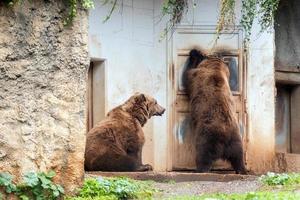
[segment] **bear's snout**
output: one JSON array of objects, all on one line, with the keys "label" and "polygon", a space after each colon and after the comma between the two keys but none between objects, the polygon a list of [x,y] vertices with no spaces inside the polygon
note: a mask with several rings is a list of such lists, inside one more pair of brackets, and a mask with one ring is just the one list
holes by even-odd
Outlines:
[{"label": "bear's snout", "polygon": [[157,105],[157,109],[156,110],[158,111],[153,114],[156,116],[162,116],[165,111],[165,108],[161,107],[163,106]]}]

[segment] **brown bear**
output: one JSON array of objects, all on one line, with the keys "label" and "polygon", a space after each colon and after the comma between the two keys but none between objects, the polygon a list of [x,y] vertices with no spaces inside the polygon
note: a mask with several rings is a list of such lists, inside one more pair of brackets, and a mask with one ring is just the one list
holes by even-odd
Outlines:
[{"label": "brown bear", "polygon": [[182,81],[189,97],[191,112],[191,126],[196,138],[196,164],[198,172],[209,172],[214,161],[221,159],[229,161],[236,173],[246,174],[246,171],[243,158],[243,150],[241,137],[239,133],[239,129],[237,120],[235,114],[234,104],[232,98],[232,94],[229,85],[229,75],[230,75],[228,67],[221,59],[213,56],[206,56],[194,48],[190,53],[188,61],[183,72]]},{"label": "brown bear", "polygon": [[106,118],[88,132],[87,137],[85,155],[85,170],[90,171],[143,171],[152,170],[152,166],[147,164],[148,165],[142,165],[142,150],[145,140],[142,128],[150,117],[155,116],[160,116],[164,113],[165,109],[157,103],[156,99],[144,94],[137,93],[132,96],[123,104],[113,109],[107,114]]}]

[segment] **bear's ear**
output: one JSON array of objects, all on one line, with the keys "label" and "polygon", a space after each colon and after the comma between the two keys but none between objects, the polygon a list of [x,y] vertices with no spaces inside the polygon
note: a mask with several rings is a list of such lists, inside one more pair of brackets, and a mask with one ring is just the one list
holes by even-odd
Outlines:
[{"label": "bear's ear", "polygon": [[137,102],[141,102],[139,103],[146,101],[146,99],[145,95],[141,93],[142,94],[138,94],[135,98],[135,101]]}]

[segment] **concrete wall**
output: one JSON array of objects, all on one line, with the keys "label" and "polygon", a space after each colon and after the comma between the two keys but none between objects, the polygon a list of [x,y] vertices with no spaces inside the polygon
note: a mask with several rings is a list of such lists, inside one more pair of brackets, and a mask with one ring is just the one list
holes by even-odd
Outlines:
[{"label": "concrete wall", "polygon": [[[95,9],[90,12],[89,28],[90,48],[90,57],[95,58],[105,59],[107,91],[106,101],[107,103],[106,112],[114,107],[122,103],[135,92],[139,91],[154,96],[161,105],[166,107],[167,98],[166,91],[167,78],[166,63],[166,41],[159,42],[160,36],[164,26],[163,22],[156,24],[159,20],[161,1],[145,0],[133,0],[124,2],[123,6],[118,7],[108,22],[102,23],[109,11],[111,5],[103,6],[97,0]],[[156,170],[165,170],[167,158],[166,152],[167,134],[167,115],[160,117],[155,117],[147,123],[144,129],[145,131],[146,142],[143,155],[144,162],[154,164]]]},{"label": "concrete wall", "polygon": [[299,38],[300,30],[299,28],[300,24],[300,12],[299,14],[300,6],[300,2],[296,0],[281,0],[279,6],[278,10],[275,16],[275,25],[274,23],[275,31],[276,53],[275,58],[276,70],[283,71],[300,72],[300,56],[299,58],[300,50],[300,42]]},{"label": "concrete wall", "polygon": [[[159,43],[160,35],[165,27],[165,19],[159,21],[160,17],[162,0],[129,0],[124,2],[123,6],[118,7],[116,11],[108,22],[103,24],[102,21],[109,12],[110,6],[102,6],[96,3],[96,8],[90,12],[89,30],[90,58],[106,59],[107,79],[107,111],[121,103],[136,91],[144,92],[154,96],[164,106],[169,110],[162,118],[157,117],[149,121],[145,128],[146,141],[143,157],[145,162],[153,164],[156,171],[171,170],[168,164],[172,155],[172,148],[170,138],[171,133],[168,124],[170,110],[173,103],[170,99],[172,92],[169,87],[172,83],[169,72],[170,67],[168,57],[172,38],[168,38]],[[274,119],[275,115],[274,94],[274,54],[273,33],[262,34],[258,37],[259,27],[254,25],[252,41],[247,53],[247,65],[248,69],[246,73],[247,85],[246,93],[248,97],[247,101],[248,121],[248,131],[246,140],[247,158],[248,167],[252,170],[259,172],[270,170],[272,166],[271,162],[274,157]],[[218,16],[219,0],[196,0],[197,6],[185,15],[181,25],[195,26],[202,25],[216,25]],[[237,2],[237,11],[242,3]],[[238,14],[236,17],[237,25],[240,18]]]},{"label": "concrete wall", "polygon": [[275,84],[274,61],[274,53],[275,49],[274,42],[274,32],[259,33],[260,29],[259,25],[255,22],[252,33],[250,45],[248,51],[247,82],[247,92],[248,122],[247,147],[247,164],[248,168],[257,173],[260,173],[273,170],[274,168],[275,144]]},{"label": "concrete wall", "polygon": [[69,192],[80,184],[83,178],[83,159],[85,143],[86,110],[85,99],[87,69],[89,64],[87,43],[88,23],[87,13],[81,10],[78,11],[78,16],[71,27],[63,27],[63,20],[66,13],[63,1],[52,0],[48,1],[33,0],[29,2],[25,1],[11,9],[1,6],[0,11],[0,142],[0,171],[9,171],[18,178],[23,174],[30,171],[45,171],[53,169],[57,172],[56,180],[64,185]]}]

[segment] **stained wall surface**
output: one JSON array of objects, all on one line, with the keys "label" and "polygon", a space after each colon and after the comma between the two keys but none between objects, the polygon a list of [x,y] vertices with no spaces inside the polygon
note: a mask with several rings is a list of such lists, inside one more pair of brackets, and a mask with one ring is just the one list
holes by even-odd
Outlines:
[{"label": "stained wall surface", "polygon": [[46,171],[52,169],[57,173],[56,180],[64,185],[67,191],[71,191],[81,183],[84,174],[83,165],[83,158],[85,145],[86,109],[85,100],[87,70],[89,62],[88,53],[88,21],[87,13],[82,10],[78,10],[78,16],[73,23],[73,26],[66,27],[62,24],[67,11],[62,1],[51,0],[47,1],[34,0],[29,2],[25,1],[11,9],[1,5],[0,10],[0,171],[8,171],[18,178],[23,174],[30,171]]},{"label": "stained wall surface", "polygon": [[[180,45],[174,44],[174,39],[171,35],[161,40],[161,35],[166,27],[167,18],[161,18],[161,10],[162,0],[127,0],[117,6],[116,10],[107,22],[102,22],[108,14],[112,5],[103,6],[97,2],[95,9],[90,12],[89,25],[89,51],[91,59],[105,59],[107,72],[106,81],[107,88],[106,103],[106,112],[123,102],[136,91],[145,92],[155,97],[167,110],[163,117],[156,117],[149,121],[144,129],[146,138],[146,142],[143,152],[143,162],[152,164],[156,171],[172,170],[174,148],[174,138],[176,134],[174,127],[179,126],[172,118],[172,113],[177,104],[172,96],[174,92],[172,88],[175,84],[174,76],[171,72],[172,66],[177,64],[172,55],[173,51],[179,46],[185,46],[179,51],[186,51],[198,45],[193,39],[198,29],[216,26],[219,12],[219,0],[195,0],[196,7],[189,5],[191,9],[184,16],[180,28],[191,32],[187,40],[181,40]],[[270,170],[273,165],[274,153],[275,115],[274,50],[274,32],[259,34],[260,29],[256,21],[253,30],[251,46],[243,55],[245,55],[244,63],[246,68],[244,76],[245,86],[245,102],[240,102],[245,108],[247,115],[244,139],[248,169],[259,172]],[[239,10],[242,2],[238,1],[236,5],[237,14],[236,19],[238,25],[240,17]],[[208,43],[204,48],[211,48],[214,41],[207,41],[205,37],[201,43]]]}]

